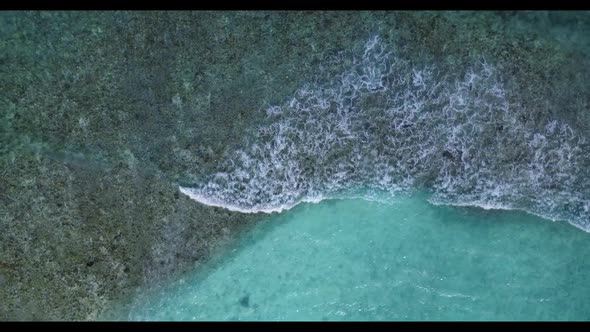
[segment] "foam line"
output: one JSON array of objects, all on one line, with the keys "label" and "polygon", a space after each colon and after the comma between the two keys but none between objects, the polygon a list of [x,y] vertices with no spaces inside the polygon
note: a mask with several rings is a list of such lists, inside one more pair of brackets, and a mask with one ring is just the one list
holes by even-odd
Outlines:
[{"label": "foam line", "polygon": [[554,220],[566,220],[583,230],[590,230],[590,146],[585,135],[574,131],[566,122],[556,118],[545,120],[530,115],[533,111],[523,108],[518,96],[504,88],[502,76],[494,66],[483,59],[459,72],[445,72],[435,66],[416,65],[410,60],[401,58],[377,36],[372,36],[359,53],[344,51],[332,54],[321,62],[315,75],[281,105],[273,105],[264,110],[267,119],[249,136],[244,138],[242,146],[221,163],[218,171],[191,188],[181,187],[181,192],[202,203],[247,213],[284,211],[302,202],[316,202],[326,197],[345,197],[344,193],[359,187],[380,191],[391,195],[425,189],[431,193],[433,202],[457,205],[463,204],[494,208],[505,207],[522,210]]}]

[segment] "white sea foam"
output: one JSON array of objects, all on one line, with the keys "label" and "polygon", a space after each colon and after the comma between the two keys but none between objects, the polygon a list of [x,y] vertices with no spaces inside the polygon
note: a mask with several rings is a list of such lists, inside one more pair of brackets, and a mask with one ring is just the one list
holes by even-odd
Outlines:
[{"label": "white sea foam", "polygon": [[292,207],[301,202],[316,201],[326,198],[346,198],[354,188],[367,188],[393,195],[397,193],[426,189],[432,193],[431,202],[438,204],[474,205],[486,208],[506,208],[523,210],[551,219],[566,220],[584,230],[590,229],[590,177],[587,172],[590,153],[586,139],[559,119],[550,119],[544,123],[532,121],[531,111],[509,100],[500,75],[493,65],[482,59],[460,73],[445,73],[434,66],[419,66],[399,57],[375,35],[367,42],[361,52],[341,52],[330,55],[322,62],[315,77],[297,91],[281,105],[273,105],[265,110],[267,118],[251,136],[244,139],[243,147],[222,163],[219,172],[191,188],[181,187],[181,191],[196,201],[241,212],[278,212]]},{"label": "white sea foam", "polygon": [[277,212],[279,213],[285,210],[288,210],[301,203],[318,203],[324,200],[326,198],[322,197],[306,198],[288,205],[287,204],[279,206],[262,205],[257,207],[247,208],[235,205],[230,202],[223,201],[201,195],[199,192],[191,188],[179,187],[180,192],[186,195],[190,198],[196,201],[209,206],[220,207],[232,211],[244,213],[269,213]]}]

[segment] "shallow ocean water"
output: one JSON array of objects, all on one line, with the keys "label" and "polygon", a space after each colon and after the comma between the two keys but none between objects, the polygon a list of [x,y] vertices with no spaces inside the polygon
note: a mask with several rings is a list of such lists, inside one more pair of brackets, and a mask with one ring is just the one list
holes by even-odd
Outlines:
[{"label": "shallow ocean water", "polygon": [[230,254],[205,269],[199,270],[163,287],[143,291],[135,300],[132,309],[119,312],[116,319],[143,320],[587,320],[590,315],[590,305],[588,301],[590,269],[587,259],[590,249],[585,243],[590,235],[563,222],[552,222],[518,211],[487,210],[467,207],[433,206],[420,196],[406,197],[387,203],[359,200],[329,200],[314,204],[301,204],[290,210],[269,216],[255,229],[244,236]]},{"label": "shallow ocean water", "polygon": [[590,78],[590,12],[341,12],[291,13],[248,12],[144,13],[7,12],[0,15],[0,27],[5,108],[0,114],[0,293],[0,320],[93,320],[102,312],[101,319],[142,320],[589,320],[587,244],[590,228],[590,95],[586,86]]}]

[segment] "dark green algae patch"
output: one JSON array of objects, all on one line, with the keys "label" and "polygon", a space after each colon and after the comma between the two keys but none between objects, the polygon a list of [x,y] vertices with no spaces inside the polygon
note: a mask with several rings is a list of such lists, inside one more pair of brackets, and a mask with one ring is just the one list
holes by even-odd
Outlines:
[{"label": "dark green algae patch", "polygon": [[198,204],[178,192],[177,183],[192,183],[214,170],[219,160],[239,145],[242,136],[262,118],[265,105],[282,102],[307,80],[321,61],[332,52],[351,48],[377,33],[405,57],[424,63],[435,63],[445,70],[459,70],[483,55],[507,76],[506,88],[519,93],[529,105],[533,125],[557,113],[575,129],[588,131],[590,113],[580,111],[589,101],[589,94],[581,94],[590,75],[587,45],[540,28],[559,25],[585,31],[590,25],[588,13],[354,12],[251,12],[1,12],[0,22],[0,320],[94,320],[114,302],[124,301],[140,286],[172,278],[224,252],[240,232],[247,231],[258,218]]}]

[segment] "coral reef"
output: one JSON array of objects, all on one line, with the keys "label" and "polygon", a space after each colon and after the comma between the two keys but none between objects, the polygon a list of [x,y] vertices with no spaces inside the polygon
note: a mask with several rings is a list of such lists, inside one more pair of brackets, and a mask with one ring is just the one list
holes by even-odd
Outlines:
[{"label": "coral reef", "polygon": [[[389,44],[396,45],[400,57],[448,71],[466,66],[484,55],[503,73],[510,73],[504,87],[521,95],[524,108],[533,110],[529,120],[539,124],[557,115],[578,132],[589,131],[588,94],[584,93],[590,67],[585,46],[538,28],[539,24],[553,24],[556,16],[543,13],[357,12],[1,12],[0,23],[0,320],[93,320],[114,302],[122,301],[139,286],[172,278],[224,251],[238,235],[256,221],[257,215],[245,215],[199,204],[179,193],[178,184],[199,182],[219,165],[223,158],[240,146],[242,137],[266,116],[266,105],[280,105],[311,77],[319,62],[338,50],[348,49],[377,33]],[[575,25],[584,32],[589,23],[585,14],[559,21],[562,26]]]}]

